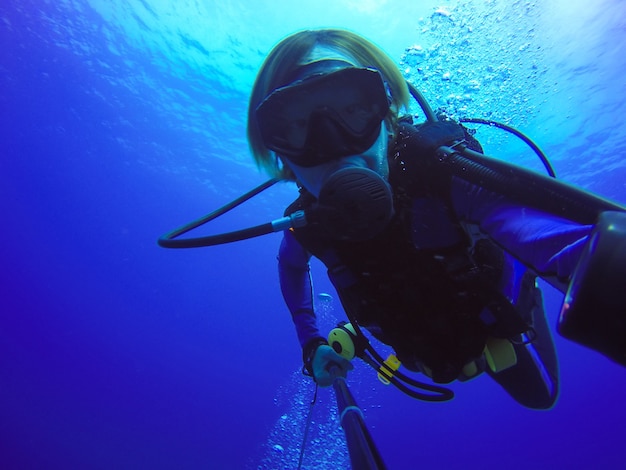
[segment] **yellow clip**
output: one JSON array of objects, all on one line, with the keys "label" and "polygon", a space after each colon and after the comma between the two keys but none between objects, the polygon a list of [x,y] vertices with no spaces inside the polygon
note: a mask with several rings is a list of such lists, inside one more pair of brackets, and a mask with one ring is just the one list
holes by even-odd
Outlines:
[{"label": "yellow clip", "polygon": [[[397,371],[401,364],[397,357],[391,353],[384,362],[387,367],[380,366],[378,374],[378,378],[383,384],[388,385],[390,384],[389,378],[393,377],[393,372]],[[387,368],[388,367],[392,372],[390,372]]]}]

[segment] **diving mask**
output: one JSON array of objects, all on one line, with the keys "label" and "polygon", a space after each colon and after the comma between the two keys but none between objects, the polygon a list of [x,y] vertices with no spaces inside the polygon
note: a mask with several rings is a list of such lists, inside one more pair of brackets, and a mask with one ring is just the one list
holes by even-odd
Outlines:
[{"label": "diving mask", "polygon": [[[347,156],[363,153],[375,143],[381,131],[381,124],[388,112],[390,103],[381,74],[377,70],[344,65],[343,61],[323,60],[302,67],[309,75],[271,93],[257,108],[256,115],[259,130],[266,147],[299,166],[311,167]],[[344,67],[329,73],[313,73],[312,66],[319,68],[330,65],[336,66],[335,62],[342,62]]]}]

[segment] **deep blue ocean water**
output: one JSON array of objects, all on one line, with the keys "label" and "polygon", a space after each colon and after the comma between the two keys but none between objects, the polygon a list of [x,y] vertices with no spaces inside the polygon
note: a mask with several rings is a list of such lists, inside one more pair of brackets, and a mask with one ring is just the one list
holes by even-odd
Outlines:
[{"label": "deep blue ocean water", "polygon": [[[156,237],[226,203],[265,179],[251,162],[245,138],[247,95],[263,58],[277,41],[300,28],[330,26],[351,28],[382,46],[434,106],[444,106],[455,116],[494,118],[520,128],[547,151],[560,178],[626,204],[626,61],[626,7],[621,0],[487,1],[473,2],[305,0],[295,9],[280,1],[6,0],[0,6],[0,267],[0,469],[295,469],[313,387],[300,373],[300,350],[278,287],[275,258],[280,237],[275,234],[235,244],[194,250],[168,250],[157,247]],[[598,354],[556,336],[561,363],[561,395],[554,409],[546,412],[524,410],[486,377],[453,386],[457,398],[446,404],[419,403],[382,384],[360,363],[348,381],[389,469],[620,468],[624,465],[626,371]],[[302,468],[348,468],[344,437],[336,418],[332,390],[320,390]],[[292,186],[280,184],[208,227],[206,234],[259,224],[279,217],[296,192]],[[512,138],[481,128],[478,136],[489,154],[541,170],[531,153]],[[344,317],[320,265],[313,264],[316,291],[320,318],[326,330]],[[546,287],[547,313],[554,326],[562,297]]]}]

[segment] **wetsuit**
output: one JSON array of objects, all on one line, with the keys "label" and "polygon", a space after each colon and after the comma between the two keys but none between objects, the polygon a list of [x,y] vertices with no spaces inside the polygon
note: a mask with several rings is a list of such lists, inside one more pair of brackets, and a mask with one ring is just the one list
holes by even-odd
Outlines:
[{"label": "wetsuit", "polygon": [[[413,126],[402,125],[389,158],[390,174],[389,181],[394,193],[395,215],[388,228],[376,238],[362,242],[337,241],[327,237],[321,227],[312,226],[285,232],[279,251],[279,275],[282,292],[293,319],[301,346],[305,351],[322,338],[316,323],[308,261],[313,254],[326,265],[347,313],[380,340],[392,346],[403,364],[409,369],[427,371],[434,381],[445,383],[461,377],[464,364],[481,356],[487,336],[505,337],[516,341],[517,365],[497,374],[485,370],[520,403],[533,408],[549,408],[555,401],[558,391],[558,368],[554,348],[543,310],[541,292],[535,287],[535,274],[566,286],[591,228],[530,208],[456,178],[429,173],[427,168],[414,163],[420,159],[414,146],[406,145],[414,137]],[[315,203],[315,197],[301,189],[301,195],[285,212],[290,213]],[[528,345],[520,344],[530,331],[533,341]]]}]

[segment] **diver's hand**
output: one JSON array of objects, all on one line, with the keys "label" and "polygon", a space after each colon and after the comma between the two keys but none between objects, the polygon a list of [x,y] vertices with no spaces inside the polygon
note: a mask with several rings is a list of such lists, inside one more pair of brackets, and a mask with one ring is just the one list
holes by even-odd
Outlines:
[{"label": "diver's hand", "polygon": [[420,149],[426,152],[434,152],[440,147],[444,145],[451,145],[453,142],[464,139],[465,136],[463,128],[461,125],[453,121],[437,121],[435,122],[428,122],[416,127],[417,131],[416,143]]},{"label": "diver's hand", "polygon": [[[330,346],[321,344],[315,352],[312,363],[313,375],[317,384],[323,387],[331,386],[336,376],[346,377],[348,371],[354,369],[351,362],[337,354]],[[331,369],[333,373],[331,375]]]}]

